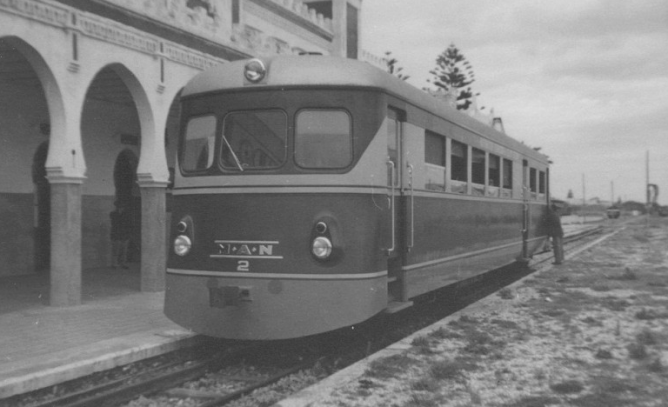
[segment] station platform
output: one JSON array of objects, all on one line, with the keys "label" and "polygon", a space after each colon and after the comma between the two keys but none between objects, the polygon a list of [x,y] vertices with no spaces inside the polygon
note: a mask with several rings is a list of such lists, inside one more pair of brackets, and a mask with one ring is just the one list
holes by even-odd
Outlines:
[{"label": "station platform", "polygon": [[84,270],[82,274],[82,305],[67,307],[48,307],[49,280],[47,274],[5,277],[0,278],[0,400],[18,394],[24,393],[168,352],[196,342],[197,336],[166,319],[163,313],[164,292],[150,293],[140,293],[140,275],[137,263],[128,269],[101,268]]}]

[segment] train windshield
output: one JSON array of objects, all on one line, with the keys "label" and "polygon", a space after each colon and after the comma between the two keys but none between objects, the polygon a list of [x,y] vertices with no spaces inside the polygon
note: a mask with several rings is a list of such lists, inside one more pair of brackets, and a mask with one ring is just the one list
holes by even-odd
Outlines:
[{"label": "train windshield", "polygon": [[211,167],[214,162],[216,118],[211,114],[206,116],[194,117],[189,120],[186,128],[186,132],[183,155],[181,157],[181,165],[184,171],[189,171],[189,172],[206,170]]},{"label": "train windshield", "polygon": [[295,161],[300,167],[309,168],[344,168],[351,164],[353,159],[352,148],[351,123],[350,118],[347,113],[341,110],[303,110],[298,113],[296,118],[295,141]]},{"label": "train windshield", "polygon": [[384,120],[383,95],[375,90],[288,89],[263,91],[235,92],[190,97],[182,102],[182,116],[185,121],[179,147],[179,164],[181,172],[185,177],[213,176],[222,175],[243,176],[257,174],[300,174],[345,173],[351,169],[374,137]]},{"label": "train windshield", "polygon": [[231,112],[225,116],[223,124],[223,131],[221,135],[221,165],[227,170],[235,170],[242,171],[246,170],[276,168],[284,164],[287,154],[287,118],[284,112],[275,110],[267,111],[249,111]]}]

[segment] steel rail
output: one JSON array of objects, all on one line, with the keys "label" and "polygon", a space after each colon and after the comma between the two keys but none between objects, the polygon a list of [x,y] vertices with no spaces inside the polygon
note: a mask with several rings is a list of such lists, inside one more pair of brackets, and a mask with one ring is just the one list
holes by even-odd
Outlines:
[{"label": "steel rail", "polygon": [[250,346],[235,350],[236,353],[220,352],[213,355],[205,354],[190,361],[179,360],[142,373],[138,375],[126,375],[110,382],[102,383],[98,385],[30,406],[31,407],[84,407],[88,406],[103,407],[111,407],[131,400],[139,396],[157,392],[200,377],[210,370],[219,369],[245,356],[247,352],[254,350],[258,346]]}]

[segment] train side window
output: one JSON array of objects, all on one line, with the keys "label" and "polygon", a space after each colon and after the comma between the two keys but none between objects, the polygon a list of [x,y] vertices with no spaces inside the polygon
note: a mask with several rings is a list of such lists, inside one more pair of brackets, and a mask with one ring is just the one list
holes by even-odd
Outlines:
[{"label": "train side window", "polygon": [[481,196],[485,196],[485,183],[486,161],[486,155],[485,151],[476,148],[472,148],[471,157],[471,179],[472,183],[471,190],[472,194]]},{"label": "train side window", "polygon": [[530,191],[534,193],[537,192],[537,170],[534,168],[530,168],[529,171],[529,183]]},{"label": "train side window", "polygon": [[546,173],[543,171],[539,171],[539,183],[538,190],[539,194],[545,194],[546,190]]},{"label": "train side window", "polygon": [[488,180],[488,186],[499,187],[500,185],[500,157],[491,153],[489,156]]},{"label": "train side window", "polygon": [[425,162],[429,164],[445,167],[446,163],[446,158],[445,137],[435,133],[429,131],[425,131]]},{"label": "train side window", "polygon": [[503,174],[503,182],[502,187],[505,189],[513,189],[513,162],[507,159],[503,159],[503,168],[502,166]]},{"label": "train side window", "polygon": [[425,189],[444,192],[446,187],[445,182],[446,150],[446,137],[429,131],[425,131],[425,163],[427,164],[425,170]]},{"label": "train side window", "polygon": [[485,169],[486,165],[485,160],[485,152],[482,150],[473,147],[472,152],[472,182],[478,184],[484,185],[485,181]]},{"label": "train side window", "polygon": [[216,118],[212,115],[204,116],[191,118],[186,126],[185,139],[180,157],[181,168],[187,172],[203,171],[211,167],[214,161],[214,154]]},{"label": "train side window", "polygon": [[467,172],[468,168],[468,149],[466,144],[453,140],[452,139],[451,146],[451,179],[456,181],[468,182]]},{"label": "train side window", "polygon": [[305,168],[344,168],[351,164],[353,159],[351,121],[349,115],[343,110],[303,110],[297,113],[295,135],[295,160],[298,165]]}]

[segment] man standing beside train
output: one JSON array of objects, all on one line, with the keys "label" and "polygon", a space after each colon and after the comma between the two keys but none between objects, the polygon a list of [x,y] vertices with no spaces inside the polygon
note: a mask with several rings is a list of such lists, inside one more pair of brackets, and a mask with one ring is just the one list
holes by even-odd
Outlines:
[{"label": "man standing beside train", "polygon": [[563,231],[560,217],[558,213],[558,208],[556,204],[552,204],[548,210],[547,219],[548,236],[552,238],[552,245],[555,259],[553,264],[558,265],[562,264],[564,260],[563,247]]}]

